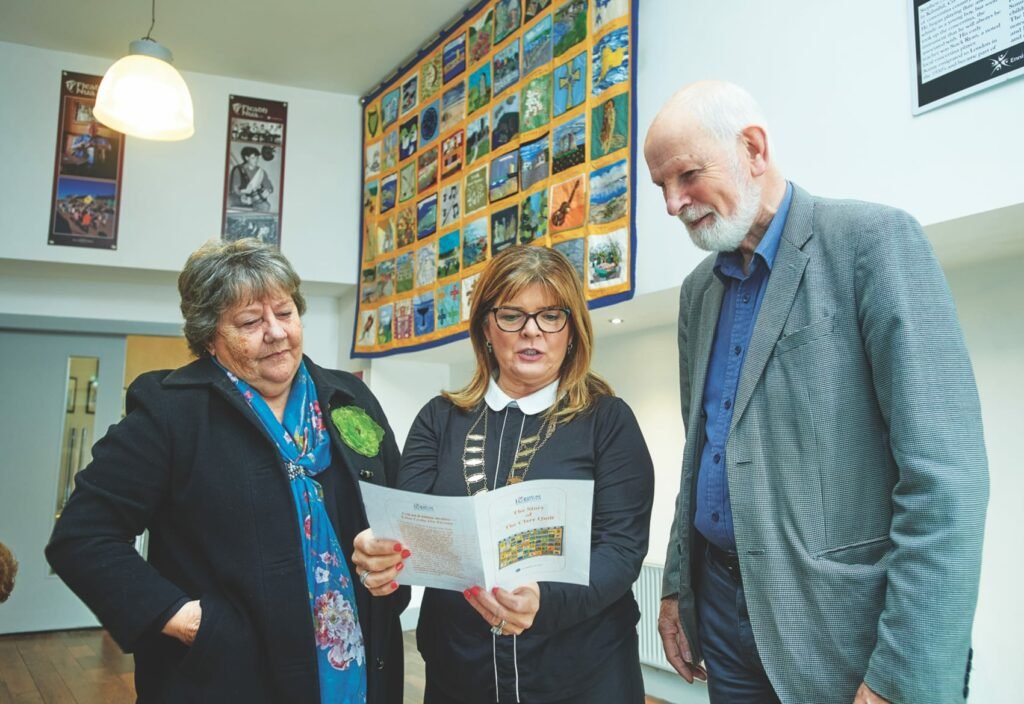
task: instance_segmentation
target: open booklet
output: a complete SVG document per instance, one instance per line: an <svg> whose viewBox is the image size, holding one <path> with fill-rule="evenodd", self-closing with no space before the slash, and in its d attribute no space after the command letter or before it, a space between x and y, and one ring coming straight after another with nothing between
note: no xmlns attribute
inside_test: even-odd
<svg viewBox="0 0 1024 704"><path fill-rule="evenodd" d="M462 591L472 586L514 588L529 582L552 581L589 585L593 480L533 480L466 497L433 496L360 483L369 523L375 536L399 541L413 553L398 576L398 583Z"/></svg>

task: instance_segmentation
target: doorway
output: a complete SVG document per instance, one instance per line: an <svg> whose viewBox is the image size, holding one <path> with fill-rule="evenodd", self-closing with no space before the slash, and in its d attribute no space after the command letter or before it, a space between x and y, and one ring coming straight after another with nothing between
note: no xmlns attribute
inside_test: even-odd
<svg viewBox="0 0 1024 704"><path fill-rule="evenodd" d="M161 335L103 335L0 329L0 390L0 448L5 449L0 460L0 540L11 549L19 563L16 585L9 601L0 606L0 634L81 628L99 625L92 614L49 568L43 553L55 521L74 488L74 476L91 461L91 446L123 417L125 390L139 374L156 369L178 368L192 359L184 338ZM145 533L135 545L145 555Z"/></svg>
<svg viewBox="0 0 1024 704"><path fill-rule="evenodd" d="M91 460L91 447L121 415L121 393L124 373L125 337L0 330L0 390L0 448L0 540L12 550L20 566L11 598L0 607L0 634L97 626L95 617L51 570L42 554L56 519L73 488L75 474Z"/></svg>

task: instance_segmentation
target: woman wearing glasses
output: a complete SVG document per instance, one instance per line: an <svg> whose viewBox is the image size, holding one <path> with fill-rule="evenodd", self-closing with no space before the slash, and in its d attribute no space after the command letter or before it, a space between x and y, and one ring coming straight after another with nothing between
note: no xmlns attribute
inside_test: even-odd
<svg viewBox="0 0 1024 704"><path fill-rule="evenodd" d="M421 410L407 437L398 488L439 495L462 496L534 479L594 479L590 585L584 586L548 582L490 593L469 583L463 593L427 588L421 607L416 639L426 664L426 703L514 702L580 704L597 702L642 703L644 699L635 625L640 615L631 590L647 551L654 468L633 412L590 367L594 336L581 285L573 265L559 253L543 247L519 245L497 255L477 282L471 311L470 334L478 366L465 388L436 397ZM390 594L405 560L417 559L390 540L375 539L366 531L356 538L354 560L361 580L377 597Z"/></svg>

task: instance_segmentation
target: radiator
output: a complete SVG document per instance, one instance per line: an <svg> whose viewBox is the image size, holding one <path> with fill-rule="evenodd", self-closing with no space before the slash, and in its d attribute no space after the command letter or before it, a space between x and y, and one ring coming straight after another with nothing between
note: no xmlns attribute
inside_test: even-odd
<svg viewBox="0 0 1024 704"><path fill-rule="evenodd" d="M639 640L640 663L674 673L675 671L665 657L660 636L657 627L658 613L660 608L663 568L661 564L644 563L638 579L633 586L634 595L638 603L641 614L637 627Z"/></svg>

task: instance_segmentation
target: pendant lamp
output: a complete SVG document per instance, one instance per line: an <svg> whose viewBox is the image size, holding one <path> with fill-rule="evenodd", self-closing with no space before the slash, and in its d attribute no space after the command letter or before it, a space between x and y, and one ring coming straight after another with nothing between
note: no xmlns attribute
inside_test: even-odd
<svg viewBox="0 0 1024 704"><path fill-rule="evenodd" d="M119 132L144 139L164 141L185 140L194 134L192 98L183 78L171 64L172 55L169 49L150 37L155 20L155 0L153 0L150 32L143 38L131 42L128 55L115 62L105 74L98 89L93 115L101 123Z"/></svg>

